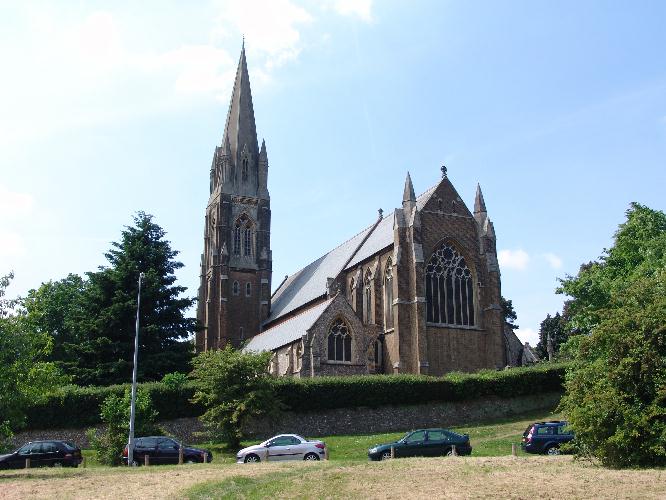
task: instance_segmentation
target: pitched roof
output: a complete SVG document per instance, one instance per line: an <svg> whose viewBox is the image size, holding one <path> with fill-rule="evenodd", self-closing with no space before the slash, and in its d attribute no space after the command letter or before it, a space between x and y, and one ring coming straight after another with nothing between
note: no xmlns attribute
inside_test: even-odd
<svg viewBox="0 0 666 500"><path fill-rule="evenodd" d="M256 352L273 350L295 341L302 337L321 315L332 301L333 297L315 305L274 326L251 338L249 342L243 349L243 351L254 351Z"/></svg>
<svg viewBox="0 0 666 500"><path fill-rule="evenodd" d="M394 239L393 230L394 211L377 223L373 224L342 244L286 279L273 295L271 305L271 313L265 323L269 323L293 311L322 296L326 293L327 278L335 278L342 271L368 258L392 244ZM439 184L439 183L419 196L416 201L418 210L422 210Z"/></svg>

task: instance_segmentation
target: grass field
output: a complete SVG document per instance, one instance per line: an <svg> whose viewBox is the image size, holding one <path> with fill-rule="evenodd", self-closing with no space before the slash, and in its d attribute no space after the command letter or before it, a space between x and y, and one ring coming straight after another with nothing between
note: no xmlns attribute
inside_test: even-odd
<svg viewBox="0 0 666 500"><path fill-rule="evenodd" d="M212 464L127 468L92 467L73 469L39 469L0 471L0 499L41 498L177 498L205 499L212 498L401 498L536 498L666 498L666 471L659 469L620 471L608 470L589 463L576 462L569 456L554 457L532 456L520 453L517 457L510 456L511 443L518 443L524 429L532 421L553 418L552 415L536 414L510 420L456 428L469 434L474 448L472 457L418 458L368 463L366 454L368 447L400 437L401 433L372 435L323 437L330 447L331 461L318 463L290 462L235 465L232 453L214 445L215 459Z"/></svg>

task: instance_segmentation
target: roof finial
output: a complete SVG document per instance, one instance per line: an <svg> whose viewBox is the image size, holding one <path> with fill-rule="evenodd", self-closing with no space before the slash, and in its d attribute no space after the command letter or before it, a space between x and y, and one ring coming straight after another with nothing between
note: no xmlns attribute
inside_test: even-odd
<svg viewBox="0 0 666 500"><path fill-rule="evenodd" d="M244 46L245 38L244 34L242 34L242 49L244 52Z"/></svg>
<svg viewBox="0 0 666 500"><path fill-rule="evenodd" d="M383 218L383 210L384 209L380 208L378 210L378 218L381 219Z"/></svg>
<svg viewBox="0 0 666 500"><path fill-rule="evenodd" d="M440 169L441 169L442 174L442 178L447 178L447 167L444 165L442 165Z"/></svg>

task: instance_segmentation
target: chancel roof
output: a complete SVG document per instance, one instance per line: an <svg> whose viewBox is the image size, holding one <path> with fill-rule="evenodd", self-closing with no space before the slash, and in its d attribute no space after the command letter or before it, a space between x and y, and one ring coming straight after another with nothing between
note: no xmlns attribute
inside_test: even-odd
<svg viewBox="0 0 666 500"><path fill-rule="evenodd" d="M293 342L305 335L307 331L316 321L326 309L333 299L331 298L304 310L301 312L253 337L243 349L245 351L252 351L257 352L273 350Z"/></svg>
<svg viewBox="0 0 666 500"><path fill-rule="evenodd" d="M353 237L286 279L272 297L271 306L271 314L264 323L268 324L326 294L327 278L336 278L343 270L361 262L393 244L394 238L393 229L394 211L380 221L368 227ZM416 201L418 210L422 210L438 185L432 187L418 197Z"/></svg>

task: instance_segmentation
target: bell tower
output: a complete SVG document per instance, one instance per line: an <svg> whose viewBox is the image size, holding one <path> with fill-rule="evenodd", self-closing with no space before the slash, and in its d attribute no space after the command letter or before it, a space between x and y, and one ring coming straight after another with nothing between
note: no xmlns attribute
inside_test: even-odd
<svg viewBox="0 0 666 500"><path fill-rule="evenodd" d="M196 352L224 347L229 342L236 347L260 332L262 322L269 316L272 268L270 240L270 198L267 187L268 161L265 140L259 149L246 56L243 43L221 144L215 148L210 173L210 196L206 210L204 233L204 250L201 257L200 282L198 297L197 317L204 329L196 335Z"/></svg>

